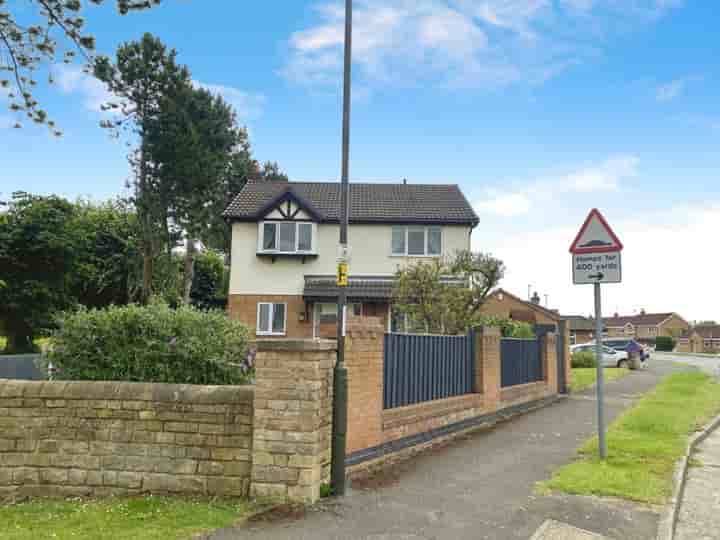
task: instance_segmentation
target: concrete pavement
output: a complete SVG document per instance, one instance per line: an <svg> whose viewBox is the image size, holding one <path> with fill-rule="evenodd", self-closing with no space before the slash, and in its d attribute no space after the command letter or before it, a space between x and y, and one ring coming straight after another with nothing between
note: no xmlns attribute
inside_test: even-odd
<svg viewBox="0 0 720 540"><path fill-rule="evenodd" d="M687 473L687 479L679 513L675 536L675 540L720 540L720 429L716 429L706 440L697 447Z"/></svg>
<svg viewBox="0 0 720 540"><path fill-rule="evenodd" d="M547 479L556 468L571 461L576 455L576 448L595 431L595 401L591 389L554 405L457 441L444 448L429 452L383 473L368 489L353 489L347 498L328 500L309 510L304 517L219 530L205 537L212 540L322 540L326 539L419 540L423 539L526 540L549 518L618 540L649 540L655 538L658 516L654 510L627 502L611 502L597 498L560 495L544 496L534 493L535 482ZM682 368L674 364L657 360L650 362L649 367L607 385L607 416L610 421L633 403L635 399L655 386L663 375Z"/></svg>

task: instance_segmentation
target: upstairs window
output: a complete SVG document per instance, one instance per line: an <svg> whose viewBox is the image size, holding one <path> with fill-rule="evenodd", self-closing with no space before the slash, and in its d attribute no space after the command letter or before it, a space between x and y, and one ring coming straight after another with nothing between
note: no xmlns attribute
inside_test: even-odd
<svg viewBox="0 0 720 540"><path fill-rule="evenodd" d="M418 226L394 226L392 229L392 255L401 256L413 256L417 257L432 256L438 256L442 254L442 231L440 227L432 226L428 227Z"/></svg>
<svg viewBox="0 0 720 540"><path fill-rule="evenodd" d="M314 253L314 236L313 232L314 226L312 223L300 222L262 222L260 229L261 238L259 243L261 247L260 251L271 253Z"/></svg>

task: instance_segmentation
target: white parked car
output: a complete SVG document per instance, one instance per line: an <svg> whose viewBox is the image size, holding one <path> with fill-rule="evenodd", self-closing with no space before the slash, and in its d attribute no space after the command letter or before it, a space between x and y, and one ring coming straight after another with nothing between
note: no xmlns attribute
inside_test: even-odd
<svg viewBox="0 0 720 540"><path fill-rule="evenodd" d="M605 367L615 367L626 368L630 366L629 356L626 351L619 351L603 345L602 364ZM585 351L589 351L594 354L596 350L596 347L594 343L588 343L570 346L571 353Z"/></svg>

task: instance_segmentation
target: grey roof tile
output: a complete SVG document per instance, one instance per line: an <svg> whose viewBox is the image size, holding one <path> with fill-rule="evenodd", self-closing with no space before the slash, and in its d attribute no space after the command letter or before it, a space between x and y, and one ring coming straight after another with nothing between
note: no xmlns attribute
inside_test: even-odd
<svg viewBox="0 0 720 540"><path fill-rule="evenodd" d="M388 222L463 224L474 226L479 222L478 217L457 185L447 184L410 184L350 183L350 220L357 223ZM338 222L340 199L340 184L323 182L264 182L250 181L238 194L223 214L229 220L255 221L262 217L259 213L274 199L290 191L313 206L324 222Z"/></svg>

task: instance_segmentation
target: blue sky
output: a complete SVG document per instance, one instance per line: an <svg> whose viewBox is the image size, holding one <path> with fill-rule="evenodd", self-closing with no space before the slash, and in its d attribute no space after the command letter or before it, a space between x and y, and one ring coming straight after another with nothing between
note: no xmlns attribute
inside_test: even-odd
<svg viewBox="0 0 720 540"><path fill-rule="evenodd" d="M474 235L474 248L497 254L509 263L505 287L524 294L529 283L563 311L590 312L590 289L570 286L568 245L590 207L599 206L625 242L625 284L607 288L606 311L676 310L690 319L720 318L719 294L708 294L720 257L716 242L719 220L720 71L717 56L720 13L711 1L685 0L356 0L351 178L357 181L451 182L460 184L480 215L481 223ZM342 12L340 3L323 1L211 2L176 0L145 13L119 18L109 6L85 10L102 52L112 53L118 44L151 31L176 49L196 80L222 93L233 104L249 129L256 159L278 161L294 180L336 180L340 172L340 76ZM122 144L108 138L98 126L102 88L75 68L55 68L58 85L40 90L45 106L66 132L58 141L39 128L9 129L10 116L0 111L1 197L15 190L103 198L120 193L129 175Z"/></svg>

